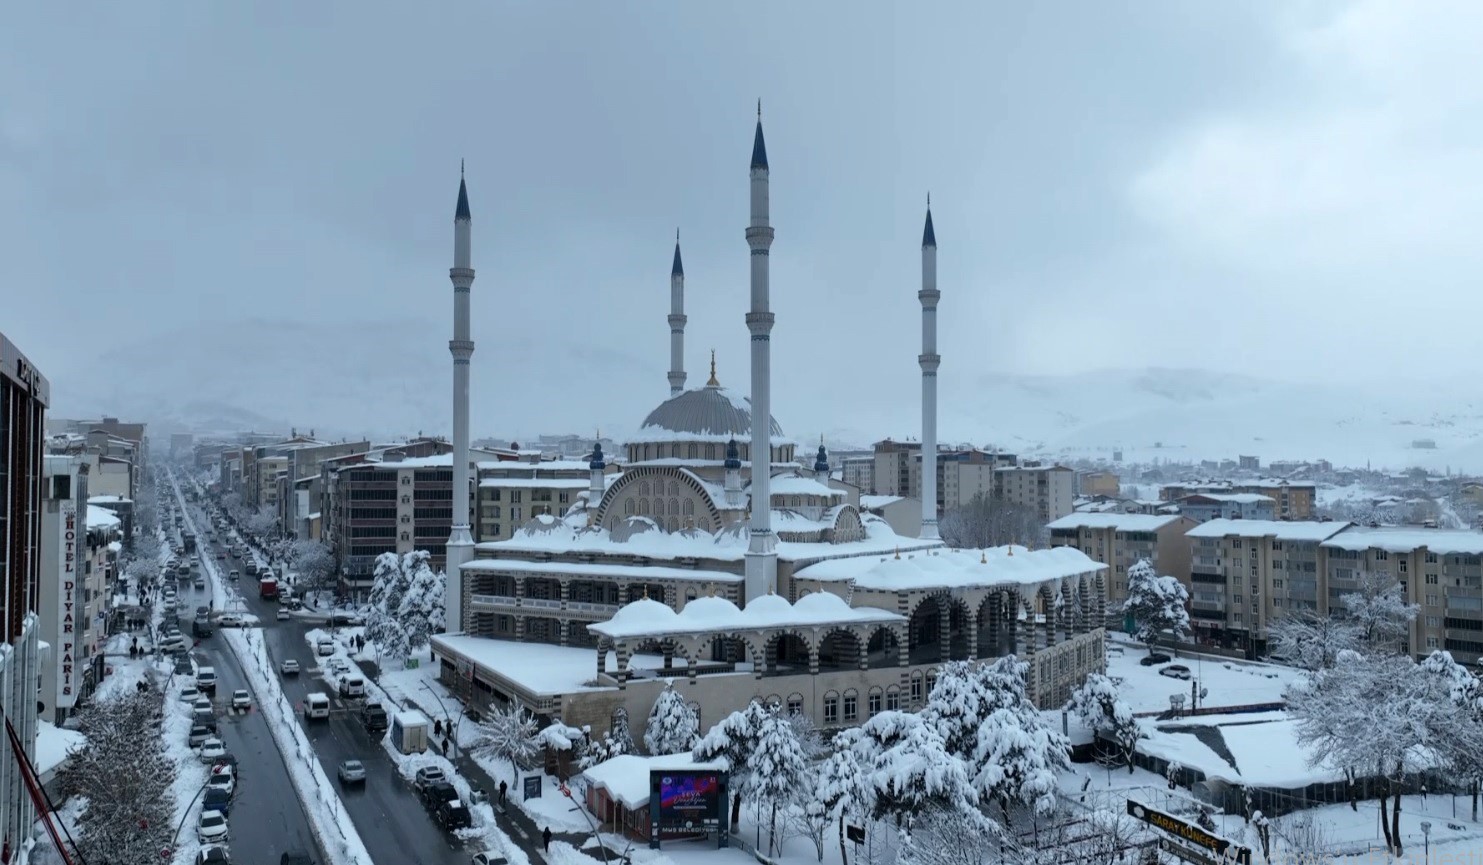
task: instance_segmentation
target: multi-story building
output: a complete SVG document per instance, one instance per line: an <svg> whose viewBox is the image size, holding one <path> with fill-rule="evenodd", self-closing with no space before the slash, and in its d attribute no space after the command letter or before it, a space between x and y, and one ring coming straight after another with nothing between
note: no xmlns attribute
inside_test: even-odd
<svg viewBox="0 0 1483 865"><path fill-rule="evenodd" d="M221 451L219 461L219 485L223 495L231 493L242 493L243 477L244 448L226 448Z"/></svg>
<svg viewBox="0 0 1483 865"><path fill-rule="evenodd" d="M101 450L108 456L129 458L135 468L135 482L148 467L148 441L146 424L122 422L117 417L104 417L97 420L50 419L47 424L48 432L53 435L74 435L86 438L90 447ZM130 498L138 488L132 487L128 492L120 494ZM95 486L94 494L102 494L101 488Z"/></svg>
<svg viewBox="0 0 1483 865"><path fill-rule="evenodd" d="M848 457L840 461L841 469L841 479L867 493L875 487L874 474L875 456Z"/></svg>
<svg viewBox="0 0 1483 865"><path fill-rule="evenodd" d="M1201 493L1188 496L1178 500L1179 511L1197 522L1204 522L1216 519L1271 520L1275 518L1275 500L1269 496L1253 493Z"/></svg>
<svg viewBox="0 0 1483 865"><path fill-rule="evenodd" d="M1068 467L1056 465L1048 466L1026 465L1022 466L1001 466L993 470L993 495L1000 500L1032 509L1040 521L1049 523L1073 512L1075 472Z"/></svg>
<svg viewBox="0 0 1483 865"><path fill-rule="evenodd" d="M476 464L477 478L475 540L481 542L507 540L531 518L543 514L563 516L574 503L586 500L590 487L590 460L534 460L527 457L517 460L484 461ZM603 470L610 476L617 474L618 466L612 463Z"/></svg>
<svg viewBox="0 0 1483 865"><path fill-rule="evenodd" d="M0 746L0 834L16 851L31 834L37 811L24 777L34 762L38 719L38 690L42 664L37 607L40 591L43 496L43 456L46 434L45 413L50 397L50 383L11 341L0 333L0 606L0 618L6 650L0 653L0 697L15 738Z"/></svg>
<svg viewBox="0 0 1483 865"><path fill-rule="evenodd" d="M873 451L872 487L861 487L870 494L912 497L911 479L913 461L920 461L921 442L898 442L889 438L874 444Z"/></svg>
<svg viewBox="0 0 1483 865"><path fill-rule="evenodd" d="M194 455L194 435L185 431L184 433L170 433L169 454L171 462L183 460Z"/></svg>
<svg viewBox="0 0 1483 865"><path fill-rule="evenodd" d="M310 538L309 522L318 511L322 492L322 462L346 456L368 453L371 446L369 440L328 444L304 444L288 449L285 455L287 467L278 475L275 499L280 524L286 533L299 538Z"/></svg>
<svg viewBox="0 0 1483 865"><path fill-rule="evenodd" d="M1197 641L1246 650L1249 658L1266 653L1270 622L1301 610L1327 612L1324 542L1346 530L1350 524L1343 522L1285 521L1216 518L1190 528L1186 535L1190 548L1190 571L1186 585L1191 595L1191 620Z"/></svg>
<svg viewBox="0 0 1483 865"><path fill-rule="evenodd" d="M1153 515L1106 513L1074 513L1048 523L1051 547L1069 546L1077 548L1094 560L1108 565L1108 601L1116 604L1127 598L1127 570L1141 560L1148 560L1159 575L1169 575L1189 583L1190 551L1185 535L1196 523L1183 515Z"/></svg>
<svg viewBox="0 0 1483 865"><path fill-rule="evenodd" d="M1121 488L1120 477L1116 472L1098 470L1082 472L1078 475L1078 495L1089 497L1100 496L1112 498L1119 497Z"/></svg>
<svg viewBox="0 0 1483 865"><path fill-rule="evenodd" d="M1282 479L1263 479L1251 482L1207 481L1183 482L1165 485L1160 488L1160 499L1166 501L1178 501L1194 494L1256 494L1268 496L1274 500L1275 518L1287 520L1310 520L1315 517L1316 499L1316 487L1314 483L1295 482Z"/></svg>
<svg viewBox="0 0 1483 865"><path fill-rule="evenodd" d="M1320 587L1320 609L1335 610L1342 595L1358 590L1361 574L1383 575L1400 583L1408 601L1421 607L1411 629L1410 650L1418 658L1438 649L1446 649L1462 664L1477 664L1483 657L1483 531L1404 528L1371 528L1354 526L1322 542L1323 560L1321 568L1327 584Z"/></svg>

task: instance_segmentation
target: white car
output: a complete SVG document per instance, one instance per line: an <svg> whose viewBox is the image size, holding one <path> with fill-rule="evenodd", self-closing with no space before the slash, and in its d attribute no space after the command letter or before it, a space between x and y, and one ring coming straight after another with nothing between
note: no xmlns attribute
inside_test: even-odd
<svg viewBox="0 0 1483 865"><path fill-rule="evenodd" d="M215 767L207 783L207 788L223 789L229 796L233 794L235 787L235 768L227 763Z"/></svg>
<svg viewBox="0 0 1483 865"><path fill-rule="evenodd" d="M222 740L215 737L207 739L202 745L200 753L200 758L201 762L209 764L220 759L228 752Z"/></svg>
<svg viewBox="0 0 1483 865"><path fill-rule="evenodd" d="M229 830L226 815L216 810L210 810L201 812L198 822L198 837L201 843L220 843L228 840Z"/></svg>
<svg viewBox="0 0 1483 865"><path fill-rule="evenodd" d="M224 627L239 627L243 625L244 621L243 617L237 614L229 613L224 613L218 617L217 621L219 626Z"/></svg>
<svg viewBox="0 0 1483 865"><path fill-rule="evenodd" d="M202 711L209 712L213 710L213 706L211 700L204 696L198 696L191 704L193 711Z"/></svg>
<svg viewBox="0 0 1483 865"><path fill-rule="evenodd" d="M288 610L280 607L275 614L275 620L280 621L287 621L292 619Z"/></svg>
<svg viewBox="0 0 1483 865"><path fill-rule="evenodd" d="M182 690L180 694L180 700L185 703L194 704L201 696L200 691L193 685L187 685Z"/></svg>
<svg viewBox="0 0 1483 865"><path fill-rule="evenodd" d="M251 709L252 701L248 691L244 689L237 689L233 692L231 704L234 710L245 711Z"/></svg>
<svg viewBox="0 0 1483 865"><path fill-rule="evenodd" d="M301 670L299 662L294 659L284 659L280 665L280 674L286 676L295 676L299 674Z"/></svg>

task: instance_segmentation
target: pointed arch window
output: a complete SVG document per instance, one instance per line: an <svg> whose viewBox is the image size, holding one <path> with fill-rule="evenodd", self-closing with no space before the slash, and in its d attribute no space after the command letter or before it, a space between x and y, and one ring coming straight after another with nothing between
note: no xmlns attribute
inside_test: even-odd
<svg viewBox="0 0 1483 865"><path fill-rule="evenodd" d="M698 458L698 453L699 445L695 443L690 443L688 446L688 458L693 460Z"/></svg>
<svg viewBox="0 0 1483 865"><path fill-rule="evenodd" d="M694 514L695 509L693 499L686 497L682 503L682 514L686 516L690 516Z"/></svg>
<svg viewBox="0 0 1483 865"><path fill-rule="evenodd" d="M656 498L654 502L654 515L659 516L663 516L666 512L664 499L660 498Z"/></svg>
<svg viewBox="0 0 1483 865"><path fill-rule="evenodd" d="M680 506L678 498L672 498L669 499L668 513L676 515L680 514ZM672 495L677 490L671 489Z"/></svg>
<svg viewBox="0 0 1483 865"><path fill-rule="evenodd" d="M650 483L646 480L642 480L638 486L638 491L641 496L646 496L650 494Z"/></svg>
<svg viewBox="0 0 1483 865"><path fill-rule="evenodd" d="M625 499L625 515L630 516L634 515L635 511L635 501L632 497Z"/></svg>
<svg viewBox="0 0 1483 865"><path fill-rule="evenodd" d="M652 513L648 498L640 498L638 507L640 515L647 516Z"/></svg>

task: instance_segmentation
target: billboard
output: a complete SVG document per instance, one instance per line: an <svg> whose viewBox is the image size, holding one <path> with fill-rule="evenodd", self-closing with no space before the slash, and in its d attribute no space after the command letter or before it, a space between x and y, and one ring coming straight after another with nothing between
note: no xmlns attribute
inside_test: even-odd
<svg viewBox="0 0 1483 865"><path fill-rule="evenodd" d="M1130 816L1154 826L1188 843L1205 849L1227 861L1245 865L1252 865L1252 850L1205 830L1198 826L1164 812L1156 810L1132 799L1128 799L1126 804L1127 812ZM1185 859L1178 851L1170 850Z"/></svg>
<svg viewBox="0 0 1483 865"><path fill-rule="evenodd" d="M61 500L60 506L58 563L60 567L57 584L57 646L55 652L55 661L57 665L57 691L54 705L59 708L72 708L77 702L78 678L76 664L78 630L77 626L79 571L79 539L78 510L75 500Z"/></svg>
<svg viewBox="0 0 1483 865"><path fill-rule="evenodd" d="M650 822L651 844L666 836L677 836L716 832L720 833L723 847L726 828L726 775L722 770L650 770Z"/></svg>

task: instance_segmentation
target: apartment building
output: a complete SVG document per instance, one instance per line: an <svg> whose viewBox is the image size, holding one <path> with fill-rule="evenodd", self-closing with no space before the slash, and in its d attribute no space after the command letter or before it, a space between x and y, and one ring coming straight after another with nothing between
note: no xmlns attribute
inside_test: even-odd
<svg viewBox="0 0 1483 865"><path fill-rule="evenodd" d="M286 467L276 480L277 488L275 498L279 522L285 533L297 538L310 538L309 522L318 511L322 492L322 478L321 465L327 460L370 452L371 442L362 440L354 442L301 444L288 449L285 454Z"/></svg>
<svg viewBox="0 0 1483 865"><path fill-rule="evenodd" d="M1171 575L1188 584L1190 564L1190 549L1185 535L1196 523L1183 515L1151 515L1112 513L1074 513L1048 523L1050 547L1067 546L1075 547L1093 559L1109 566L1108 584L1109 602L1119 603L1127 598L1127 569L1141 560L1148 560L1159 575Z"/></svg>
<svg viewBox="0 0 1483 865"><path fill-rule="evenodd" d="M1081 496L1090 497L1100 496L1112 498L1119 498L1121 488L1120 477L1117 473L1109 471L1085 471L1078 474L1077 494Z"/></svg>
<svg viewBox="0 0 1483 865"><path fill-rule="evenodd" d="M1190 549L1190 573L1185 583L1191 594L1191 621L1197 641L1245 651L1252 658L1266 654L1270 622L1300 611L1329 612L1326 588L1324 543L1351 526L1344 522L1283 521L1215 518L1190 528L1186 535Z"/></svg>
<svg viewBox="0 0 1483 865"><path fill-rule="evenodd" d="M850 484L867 493L875 486L874 476L875 458L873 456L848 457L838 461L843 482Z"/></svg>
<svg viewBox="0 0 1483 865"><path fill-rule="evenodd" d="M338 469L333 500L332 534L327 538L336 556L342 580L342 591L353 592L369 590L376 557L388 551L400 554L423 549L431 554L433 569L442 569L446 560L446 545L452 526L452 455L404 458L394 454L380 461L348 465Z"/></svg>
<svg viewBox="0 0 1483 865"><path fill-rule="evenodd" d="M50 382L4 334L0 334L0 606L5 651L0 651L0 700L20 748L8 743L0 749L0 836L17 846L32 833L37 811L22 776L26 765L34 760L38 717L38 686L42 663L37 608L40 592L43 495L43 454L46 435L45 414L50 398Z"/></svg>
<svg viewBox="0 0 1483 865"><path fill-rule="evenodd" d="M1040 521L1049 523L1073 512L1075 472L1066 466L1027 465L1023 466L1000 466L993 470L993 495L1000 500L1025 506L1033 510Z"/></svg>
<svg viewBox="0 0 1483 865"><path fill-rule="evenodd" d="M1419 658L1438 648L1448 650L1459 663L1476 664L1483 658L1483 531L1353 526L1322 542L1322 572L1327 584L1320 587L1320 599L1333 610L1340 596L1357 590L1361 572L1387 575L1401 584L1409 602L1421 607L1412 629L1410 651Z"/></svg>
<svg viewBox="0 0 1483 865"><path fill-rule="evenodd" d="M480 542L508 540L530 518L544 514L561 516L576 502L586 499L591 483L590 460L539 460L527 456L516 460L483 461L476 463L477 486L475 539ZM615 463L606 465L606 477L614 478L620 469Z"/></svg>
<svg viewBox="0 0 1483 865"><path fill-rule="evenodd" d="M1166 501L1178 501L1189 496L1199 494L1255 494L1267 496L1274 500L1274 518L1286 520L1313 520L1316 514L1316 487L1314 483L1295 482L1282 479L1263 479L1250 482L1208 481L1185 482L1163 485L1160 490L1160 499Z"/></svg>
<svg viewBox="0 0 1483 865"><path fill-rule="evenodd" d="M1178 499L1179 511L1199 523L1217 519L1272 520L1276 517L1276 503L1272 497L1254 493L1200 493Z"/></svg>
<svg viewBox="0 0 1483 865"><path fill-rule="evenodd" d="M912 466L914 459L919 463L921 450L921 442L898 442L888 438L873 445L873 455L872 486L861 488L871 494L912 497ZM915 497L920 499L919 492Z"/></svg>

